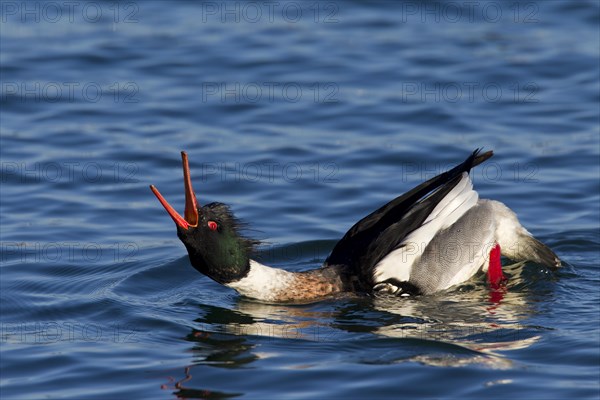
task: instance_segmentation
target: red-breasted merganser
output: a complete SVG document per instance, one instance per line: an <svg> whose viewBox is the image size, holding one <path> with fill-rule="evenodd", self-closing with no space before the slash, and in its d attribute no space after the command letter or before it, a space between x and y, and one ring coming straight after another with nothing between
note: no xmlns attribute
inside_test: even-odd
<svg viewBox="0 0 600 400"><path fill-rule="evenodd" d="M182 152L185 193L185 210L182 218L152 184L151 189L176 224L178 236L187 249L192 267L219 283L237 290L241 295L267 302L305 302L314 301L342 292L390 293L403 296L434 293L467 281L480 271L486 272L491 286L497 285L504 279L500 258L501 254L515 261L531 261L553 268L561 267L560 261L553 251L533 237L519 222L514 212L500 202L481 199L473 189L469 174L470 169L490 158L492 150L481 154L478 148L463 163L423 183L379 208L356 223L335 246L321 268L302 272L292 272L264 265L252 259L253 248L258 242L245 237L240 233L240 225L227 205L215 202L200 207L192 187L187 154Z"/></svg>

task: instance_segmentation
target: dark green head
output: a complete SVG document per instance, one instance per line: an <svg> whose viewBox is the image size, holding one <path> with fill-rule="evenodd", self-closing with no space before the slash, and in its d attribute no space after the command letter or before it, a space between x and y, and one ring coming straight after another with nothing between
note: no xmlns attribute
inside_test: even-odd
<svg viewBox="0 0 600 400"><path fill-rule="evenodd" d="M184 228L177 225L177 234L186 247L193 267L200 272L223 284L239 279L246 275L249 269L249 262L254 242L245 238L238 232L239 224L227 205L220 203L211 203L199 209L199 218L197 227Z"/></svg>
<svg viewBox="0 0 600 400"><path fill-rule="evenodd" d="M198 203L192 188L188 162L186 153L182 152L186 201L184 217L180 216L163 197L154 186L149 186L177 225L177 235L186 247L192 265L195 269L216 281L223 284L240 279L248 273L250 256L255 242L242 236L239 231L240 225L226 204L219 203L211 203L201 207Z"/></svg>

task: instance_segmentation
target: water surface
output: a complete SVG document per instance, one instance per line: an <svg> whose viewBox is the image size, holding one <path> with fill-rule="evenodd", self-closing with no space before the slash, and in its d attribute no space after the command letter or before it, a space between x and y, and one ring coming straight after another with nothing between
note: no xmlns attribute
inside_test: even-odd
<svg viewBox="0 0 600 400"><path fill-rule="evenodd" d="M3 399L71 398L80 399L249 397L253 398L598 398L600 385L599 284L599 175L599 7L597 1L569 2L388 2L371 2L263 3L109 2L80 3L72 9L59 2L2 2L1 51L2 94L0 99L1 131L1 394ZM523 224L562 258L565 267L556 274L538 265L505 263L509 282L505 293L491 293L483 277L438 295L405 299L345 296L310 305L266 305L246 300L193 271L171 221L147 187L154 183L179 211L184 203L179 151L187 149L199 202L224 201L252 228L247 233L262 241L260 260L292 271L318 267L351 224L383 203L462 160L475 148L494 149L496 156L472 172L480 197L503 201L518 214Z"/></svg>

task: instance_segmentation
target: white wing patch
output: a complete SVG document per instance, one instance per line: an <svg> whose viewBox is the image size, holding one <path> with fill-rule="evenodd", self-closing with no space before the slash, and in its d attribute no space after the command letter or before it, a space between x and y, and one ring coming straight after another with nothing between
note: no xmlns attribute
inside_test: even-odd
<svg viewBox="0 0 600 400"><path fill-rule="evenodd" d="M400 243L401 247L391 252L376 265L373 272L374 282L379 283L391 278L401 281L409 281L412 267L421 256L427 246L438 232L454 224L464 213L477 204L478 194L473 189L472 183L467 172L463 172L460 182L440 201L421 226L412 232Z"/></svg>

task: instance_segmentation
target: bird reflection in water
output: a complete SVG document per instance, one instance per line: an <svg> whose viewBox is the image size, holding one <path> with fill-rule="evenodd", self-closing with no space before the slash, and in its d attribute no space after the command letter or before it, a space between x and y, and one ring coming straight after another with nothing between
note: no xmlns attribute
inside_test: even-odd
<svg viewBox="0 0 600 400"><path fill-rule="evenodd" d="M201 383L202 375L192 381L190 372L195 368L244 368L262 359L281 356L276 347L297 344L303 348L317 342L336 354L337 358L352 363L377 364L416 362L432 366L455 367L476 364L489 368L502 369L510 367L512 363L502 352L530 347L538 341L543 327L527 325L527 317L536 313L536 302L528 298L531 293L526 288L513 289L532 277L522 278L523 263L504 267L510 278L508 285L491 290L483 281L470 283L436 295L401 298L394 296L357 296L332 299L314 304L300 305L265 304L238 298L233 309L203 305L201 316L195 321L196 326L185 339L193 343L193 364L185 369L185 377L174 384L177 396L193 398L189 389L184 388L184 384L210 386L210 382ZM209 396L206 390L197 392L198 397L228 397L236 394L215 392ZM305 361L288 368L310 368L320 361L310 364L310 354ZM390 351L390 340L394 340L398 352Z"/></svg>

